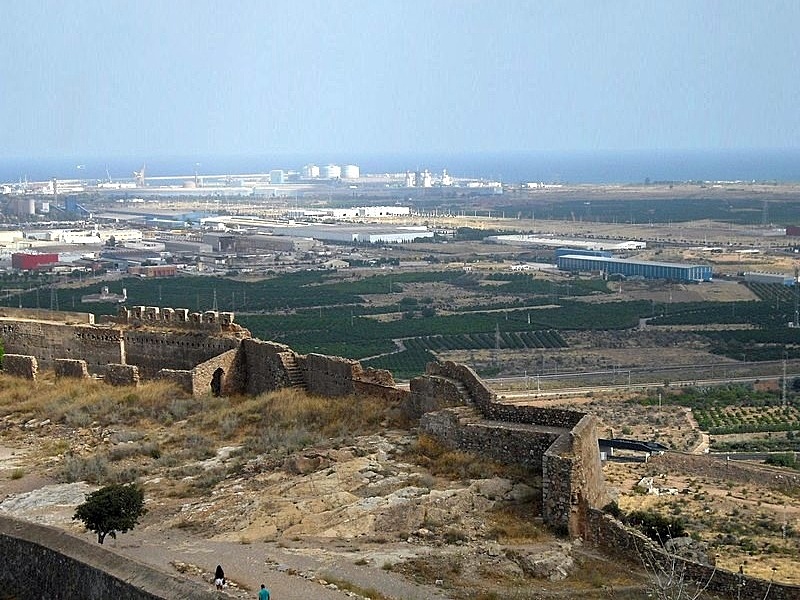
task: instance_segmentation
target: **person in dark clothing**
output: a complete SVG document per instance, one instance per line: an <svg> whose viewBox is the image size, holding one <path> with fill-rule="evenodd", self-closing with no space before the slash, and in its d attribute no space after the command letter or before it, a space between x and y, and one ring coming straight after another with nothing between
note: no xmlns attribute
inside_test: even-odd
<svg viewBox="0 0 800 600"><path fill-rule="evenodd" d="M217 565L215 572L215 580L214 578L215 585L218 590L222 590L225 584L225 578L224 571L221 565Z"/></svg>

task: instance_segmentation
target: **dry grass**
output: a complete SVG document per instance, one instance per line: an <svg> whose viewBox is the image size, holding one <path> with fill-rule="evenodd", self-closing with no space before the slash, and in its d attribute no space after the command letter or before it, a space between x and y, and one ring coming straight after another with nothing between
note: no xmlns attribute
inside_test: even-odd
<svg viewBox="0 0 800 600"><path fill-rule="evenodd" d="M190 478L175 494L206 491L227 475L226 471L202 469L191 473L190 464L213 457L221 446L240 446L239 456L228 464L229 469L239 469L242 461L256 455L283 456L313 445L335 446L350 440L352 436L377 432L390 421L394 408L390 403L366 397L320 398L295 390L282 390L253 397L192 397L173 385L163 382L146 382L137 387L113 387L95 380L54 379L46 374L35 382L0 375L0 418L22 425L31 421L50 423L47 443L41 445L38 453L41 458L58 461L52 475L63 481L85 480L94 483L126 482L159 473Z"/></svg>
<svg viewBox="0 0 800 600"><path fill-rule="evenodd" d="M518 466L502 464L471 453L448 448L430 436L422 434L413 445L409 447L404 458L423 467L436 476L454 480L484 479L496 477L502 477L519 481L524 481L532 486L534 481L538 485L536 475Z"/></svg>
<svg viewBox="0 0 800 600"><path fill-rule="evenodd" d="M544 536L551 537L536 521L536 517L541 514L539 507L533 502L524 503L505 506L491 513L489 520L487 524L489 528L487 536L496 539L499 543L510 544L526 543L539 540Z"/></svg>

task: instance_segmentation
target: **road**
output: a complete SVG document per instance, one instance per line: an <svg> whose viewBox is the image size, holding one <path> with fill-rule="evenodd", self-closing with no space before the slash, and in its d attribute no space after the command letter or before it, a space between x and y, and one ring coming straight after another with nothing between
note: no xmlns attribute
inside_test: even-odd
<svg viewBox="0 0 800 600"><path fill-rule="evenodd" d="M664 382L635 383L594 386L571 387L552 390L506 390L498 389L492 385L497 380L486 380L487 384L498 394L498 398L507 402L523 402L529 399L566 396L586 395L590 393L596 393L620 391L640 391L665 387ZM735 377L715 378L675 381L669 383L670 388L702 386L718 386L730 383L752 383L758 381L782 380L782 376L749 376L747 377ZM787 374L787 378L797 376L797 374Z"/></svg>

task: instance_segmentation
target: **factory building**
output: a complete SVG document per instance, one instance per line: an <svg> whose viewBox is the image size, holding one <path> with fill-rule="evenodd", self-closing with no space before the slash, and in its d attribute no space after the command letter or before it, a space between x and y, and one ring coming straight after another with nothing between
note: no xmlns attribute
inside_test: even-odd
<svg viewBox="0 0 800 600"><path fill-rule="evenodd" d="M744 280L748 282L778 284L786 286L791 286L795 285L795 278L790 275L776 273L758 272L744 272Z"/></svg>
<svg viewBox="0 0 800 600"><path fill-rule="evenodd" d="M559 270L585 272L598 271L610 275L615 274L627 277L639 277L647 279L664 279L682 281L710 281L712 277L711 266L634 260L604 257L595 257L572 254L558 257L557 262Z"/></svg>
<svg viewBox="0 0 800 600"><path fill-rule="evenodd" d="M564 239L524 234L510 234L506 235L489 236L485 239L489 241L505 244L530 246L579 248L585 250L627 251L646 248L646 242L631 240L596 240Z"/></svg>
<svg viewBox="0 0 800 600"><path fill-rule="evenodd" d="M52 266L59 262L59 255L55 253L32 254L28 253L15 253L11 254L12 268L27 271Z"/></svg>

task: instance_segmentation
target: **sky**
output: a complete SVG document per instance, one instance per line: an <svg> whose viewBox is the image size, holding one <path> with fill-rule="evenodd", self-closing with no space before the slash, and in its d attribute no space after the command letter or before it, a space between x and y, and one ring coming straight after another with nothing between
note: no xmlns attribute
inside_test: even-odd
<svg viewBox="0 0 800 600"><path fill-rule="evenodd" d="M224 1L10 0L3 2L0 41L0 160L24 157L224 155L331 152L340 154L465 152L470 153L677 150L797 149L800 142L800 3L795 0L600 0L429 0L230 0Z"/></svg>

